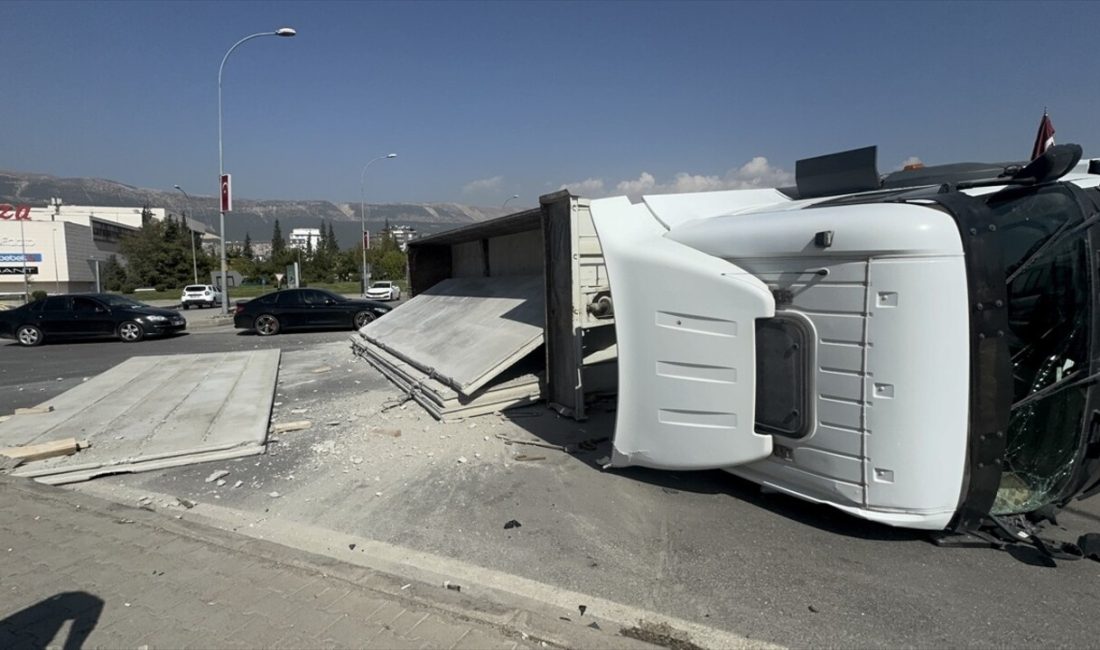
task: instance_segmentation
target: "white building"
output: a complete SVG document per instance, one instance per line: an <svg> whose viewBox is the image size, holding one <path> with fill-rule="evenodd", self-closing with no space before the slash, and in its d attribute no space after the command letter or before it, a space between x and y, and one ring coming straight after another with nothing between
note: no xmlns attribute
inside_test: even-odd
<svg viewBox="0 0 1100 650"><path fill-rule="evenodd" d="M31 291L41 290L51 294L97 290L98 267L112 255L117 255L122 263L126 261L119 253L119 244L123 236L141 228L143 208L63 205L46 207L0 204L0 295L22 295L26 287ZM170 218L179 220L183 217L161 208L149 208L151 218L159 220ZM193 232L205 233L206 225L187 217L186 222Z"/></svg>
<svg viewBox="0 0 1100 650"><path fill-rule="evenodd" d="M317 228L293 228L290 233L287 244L289 248L304 250L310 249L316 251L318 248L322 238L321 230Z"/></svg>
<svg viewBox="0 0 1100 650"><path fill-rule="evenodd" d="M397 244L401 251L407 251L408 243L412 240L417 238L419 234L416 229L408 226L397 226L389 229L389 233Z"/></svg>

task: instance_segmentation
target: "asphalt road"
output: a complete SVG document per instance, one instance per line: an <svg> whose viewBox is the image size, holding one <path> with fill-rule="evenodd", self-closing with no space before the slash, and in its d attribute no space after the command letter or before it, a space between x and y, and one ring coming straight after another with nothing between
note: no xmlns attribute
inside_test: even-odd
<svg viewBox="0 0 1100 650"><path fill-rule="evenodd" d="M276 517L350 535L363 536L789 646L1096 647L1100 624L1092 615L1100 599L1100 562L1060 561L1051 568L1031 549L939 548L920 533L881 526L781 495L764 494L754 485L721 472L680 473L645 470L603 471L597 463L608 447L570 455L543 449L504 447L493 434L502 431L561 444L610 435L614 414L607 404L585 423L575 423L543 410L503 422L493 416L442 426L410 409L381 410L396 394L369 366L350 363L343 332L292 334L264 340L220 327L173 339L130 345L112 342L0 349L0 412L34 404L131 354L206 352L278 345L284 348L276 417L316 420L314 429L284 436L265 456L229 468L248 483L240 489L217 489L204 482L211 465L100 479L94 482L218 503L261 520ZM1100 499L1074 504L1049 535L1066 540L1100 529ZM394 438L367 433L373 426L400 427L405 435ZM537 453L538 462L514 462L517 450ZM505 531L504 521L519 520L523 527Z"/></svg>
<svg viewBox="0 0 1100 650"><path fill-rule="evenodd" d="M151 338L132 344L114 340L103 340L49 343L33 348L25 348L8 339L0 339L0 414L10 413L13 409L34 406L134 356L225 352L279 347L285 350L295 350L321 343L348 339L350 331L312 331L294 332L267 338L227 326L196 329L169 338ZM191 311L184 314L194 319L195 314L213 315L213 310Z"/></svg>

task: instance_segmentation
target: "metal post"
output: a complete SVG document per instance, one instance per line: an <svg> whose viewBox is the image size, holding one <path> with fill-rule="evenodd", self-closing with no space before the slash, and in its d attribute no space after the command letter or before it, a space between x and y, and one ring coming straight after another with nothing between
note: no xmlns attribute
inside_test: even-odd
<svg viewBox="0 0 1100 650"><path fill-rule="evenodd" d="M187 229L191 244L191 248L193 263L193 283L198 284L197 273L197 261L195 245L195 238L194 233L189 227L187 219L187 215L185 212L184 217L184 225ZM193 207L190 196L178 184L173 187L181 192L185 196L189 212L193 213Z"/></svg>
<svg viewBox="0 0 1100 650"><path fill-rule="evenodd" d="M226 53L219 67L218 80L218 138L219 164L218 187L220 248L221 290L223 294L221 309L222 316L228 316L229 292L227 277L227 264L225 244L225 212L221 204L221 179L224 175L223 152L223 130L222 121L223 117L222 102L222 81L224 66L231 53L239 46L245 42L252 39L265 36L276 36L291 37L296 34L295 30L288 28L281 28L277 31L252 34L243 38L233 45Z"/></svg>
<svg viewBox="0 0 1100 650"><path fill-rule="evenodd" d="M27 258L25 237L24 224L24 220L20 219L20 235L22 247L22 265L24 285L25 303L30 302L30 297L29 280L27 272Z"/></svg>
<svg viewBox="0 0 1100 650"><path fill-rule="evenodd" d="M101 284L100 263L100 259L93 259L94 264L95 284L95 289L96 293L102 292Z"/></svg>
<svg viewBox="0 0 1100 650"><path fill-rule="evenodd" d="M361 276L362 294L365 295L368 287L369 268L367 264L366 243L365 214L365 198L364 183L366 170L371 164L379 160L397 158L397 153L390 153L390 154L379 156L370 160L362 169L360 182L361 198L361 236L362 258Z"/></svg>

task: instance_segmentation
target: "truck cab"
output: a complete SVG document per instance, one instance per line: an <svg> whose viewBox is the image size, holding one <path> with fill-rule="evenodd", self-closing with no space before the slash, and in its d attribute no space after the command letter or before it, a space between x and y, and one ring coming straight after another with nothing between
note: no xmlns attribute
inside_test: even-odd
<svg viewBox="0 0 1100 650"><path fill-rule="evenodd" d="M1100 395L1097 391L1096 253L1100 238L1100 176L1075 145L1058 145L1031 163L965 164L878 175L872 148L799 161L794 188L592 200L591 213L607 265L618 355L618 406L611 466L642 466L666 469L723 469L778 491L884 524L931 530L974 530L995 517L1028 513L1092 493L1100 476Z"/></svg>

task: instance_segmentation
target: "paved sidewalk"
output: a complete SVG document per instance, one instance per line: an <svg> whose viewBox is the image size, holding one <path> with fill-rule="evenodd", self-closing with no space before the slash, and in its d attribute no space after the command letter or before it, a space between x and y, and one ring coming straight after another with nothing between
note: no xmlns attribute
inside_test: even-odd
<svg viewBox="0 0 1100 650"><path fill-rule="evenodd" d="M513 648L540 646L532 637L525 641L489 624L469 620L418 601L379 591L362 584L379 578L360 571L361 580L349 579L347 567L312 566L296 551L153 512L121 506L74 493L0 475L0 648L84 647L217 648L310 648L333 647L376 648Z"/></svg>

